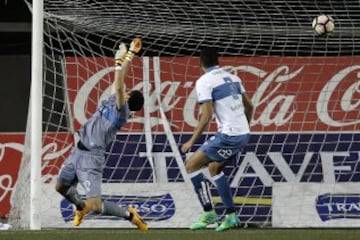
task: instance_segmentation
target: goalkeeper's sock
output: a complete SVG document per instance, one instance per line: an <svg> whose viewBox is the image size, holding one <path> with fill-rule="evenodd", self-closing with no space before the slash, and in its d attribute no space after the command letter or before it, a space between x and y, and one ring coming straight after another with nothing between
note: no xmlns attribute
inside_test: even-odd
<svg viewBox="0 0 360 240"><path fill-rule="evenodd" d="M76 206L76 209L80 211L84 209L85 204L83 200L81 198L75 187L70 187L66 193L64 195L65 198Z"/></svg>
<svg viewBox="0 0 360 240"><path fill-rule="evenodd" d="M216 185L217 190L221 198L224 205L227 210L227 213L235 212L231 189L228 181L226 177L222 171L221 173L212 177Z"/></svg>
<svg viewBox="0 0 360 240"><path fill-rule="evenodd" d="M213 208L211 200L211 195L208 183L205 179L203 174L201 171L197 171L190 174L190 178L193 185L196 193L200 202L203 207L204 211L211 211Z"/></svg>
<svg viewBox="0 0 360 240"><path fill-rule="evenodd" d="M102 206L102 213L106 215L108 215L120 217L124 218L128 220L131 218L130 213L126 208L123 208L114 203L107 201L103 201Z"/></svg>

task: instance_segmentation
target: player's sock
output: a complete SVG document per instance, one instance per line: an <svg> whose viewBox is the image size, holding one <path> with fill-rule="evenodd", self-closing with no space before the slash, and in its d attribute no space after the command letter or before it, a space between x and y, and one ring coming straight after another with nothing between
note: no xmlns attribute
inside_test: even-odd
<svg viewBox="0 0 360 240"><path fill-rule="evenodd" d="M189 175L192 183L194 187L195 192L196 192L201 204L203 207L204 211L211 211L213 208L211 200L211 196L209 187L208 183L205 179L203 174L201 171L197 171L190 174Z"/></svg>
<svg viewBox="0 0 360 240"><path fill-rule="evenodd" d="M217 190L223 202L224 206L226 209L226 214L229 214L235 212L234 206L231 189L228 181L227 181L226 177L222 171L221 173L212 177L216 185Z"/></svg>
<svg viewBox="0 0 360 240"><path fill-rule="evenodd" d="M81 198L75 187L70 187L66 193L65 193L64 197L69 201L75 205L77 210L82 211L85 205L85 204L83 200Z"/></svg>
<svg viewBox="0 0 360 240"><path fill-rule="evenodd" d="M102 213L106 215L116 216L125 218L125 219L129 220L131 216L130 217L130 212L125 208L123 208L114 203L107 201L103 201L102 206Z"/></svg>

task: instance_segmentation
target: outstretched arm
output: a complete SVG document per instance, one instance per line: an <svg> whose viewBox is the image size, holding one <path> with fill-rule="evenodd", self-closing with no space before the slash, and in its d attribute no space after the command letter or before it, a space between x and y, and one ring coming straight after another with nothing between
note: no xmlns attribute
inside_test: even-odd
<svg viewBox="0 0 360 240"><path fill-rule="evenodd" d="M127 95L125 92L125 80L131 62L135 54L139 52L141 48L141 40L140 38L136 38L131 42L129 50L127 51L125 44L120 44L119 49L117 51L115 55L115 76L114 81L112 87L112 92L116 94L116 103L118 108L120 108L125 103L127 99Z"/></svg>
<svg viewBox="0 0 360 240"><path fill-rule="evenodd" d="M116 103L118 108L120 108L125 102L125 85L124 81L126 77L130 63L130 61L125 58L127 51L126 45L124 43L120 43L119 50L116 51L115 58L115 74L114 81L112 85L112 94L116 93Z"/></svg>

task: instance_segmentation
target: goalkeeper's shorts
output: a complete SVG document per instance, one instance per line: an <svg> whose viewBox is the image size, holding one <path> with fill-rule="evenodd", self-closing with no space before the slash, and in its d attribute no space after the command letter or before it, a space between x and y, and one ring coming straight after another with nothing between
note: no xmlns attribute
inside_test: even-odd
<svg viewBox="0 0 360 240"><path fill-rule="evenodd" d="M76 186L79 182L84 190L87 198L100 197L101 195L102 171L105 158L103 154L100 154L75 148L68 157L65 161L59 173L58 182L62 184L72 186Z"/></svg>

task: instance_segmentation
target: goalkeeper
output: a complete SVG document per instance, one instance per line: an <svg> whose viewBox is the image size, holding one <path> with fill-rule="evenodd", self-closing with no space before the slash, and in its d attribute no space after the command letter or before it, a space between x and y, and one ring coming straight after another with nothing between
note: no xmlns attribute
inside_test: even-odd
<svg viewBox="0 0 360 240"><path fill-rule="evenodd" d="M140 231L148 231L148 226L139 215L134 207L123 208L114 203L102 200L101 195L102 170L105 159L104 155L106 148L114 139L118 130L127 122L131 111L138 111L142 109L144 103L144 99L142 93L138 91L125 92L124 80L133 57L141 48L141 40L137 37L131 42L129 51L124 43L120 44L119 48L115 55L115 77L112 86L112 95L105 101L103 101L98 109L79 131L79 140L69 156L65 161L59 174L56 186L56 190L76 207L75 216L73 222L74 226L79 226L82 222L86 214L91 211L108 215L122 217L128 220L135 225ZM87 200L83 201L76 189L77 182L84 188Z"/></svg>
<svg viewBox="0 0 360 240"><path fill-rule="evenodd" d="M214 114L218 126L218 130L216 134L205 142L187 161L185 167L200 201L204 211L200 216L199 220L190 226L192 230L205 228L209 225L217 222L218 217L213 208L208 184L203 175L201 169L207 166L226 210L226 215L220 226L215 229L217 231L222 231L239 226L240 220L235 211L231 190L228 182L222 170L232 157L241 151L248 141L250 129L249 125L253 114L253 107L238 76L228 73L219 66L217 49L213 48L205 48L201 51L200 58L200 64L205 73L196 81L196 89L198 101L201 105L201 114L198 125L195 129L191 138L182 145L181 149L185 154L191 148L207 126Z"/></svg>

